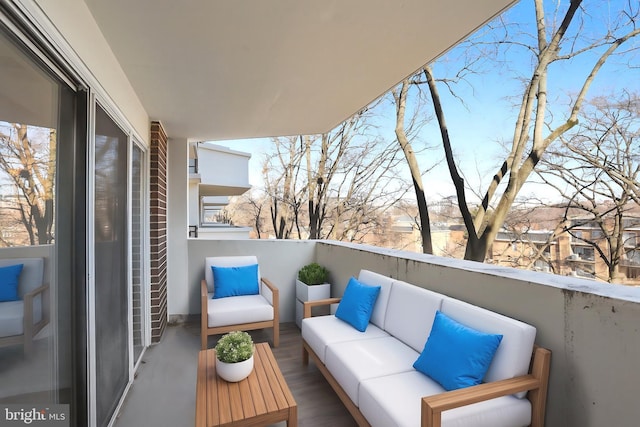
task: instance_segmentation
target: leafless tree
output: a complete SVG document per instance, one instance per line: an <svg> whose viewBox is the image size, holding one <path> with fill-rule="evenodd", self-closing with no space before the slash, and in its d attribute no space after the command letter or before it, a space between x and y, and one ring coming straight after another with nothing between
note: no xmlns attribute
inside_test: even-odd
<svg viewBox="0 0 640 427"><path fill-rule="evenodd" d="M28 236L29 245L46 244L53 242L55 164L56 152L56 130L28 126L24 124L0 122L0 170L10 182L15 190L14 198L16 210ZM8 220L15 215L2 213L3 219Z"/></svg>
<svg viewBox="0 0 640 427"><path fill-rule="evenodd" d="M518 49L528 52L532 65L528 76L524 77L525 86L521 95L518 114L508 154L493 177L483 197L479 208L475 209L466 199L464 180L458 170L435 78L431 67L426 67L422 70L428 82L440 128L448 166L455 187L461 213L468 232L468 239L465 254L466 259L484 261L488 247L494 240L518 194L549 146L565 134L578 123L578 116L591 85L606 61L618 52L623 45L640 34L640 28L636 24L640 7L637 2L625 2L617 17L613 17L609 26L601 25L601 35L596 37L584 30L584 21L591 18L588 9L598 4L593 2L588 6L582 6L583 0L571 0L567 6L564 2L558 2L556 11L549 18L543 0L533 0L535 12L536 33L530 37L513 33L509 25L496 25L502 36L496 43L497 48ZM549 109L549 69L552 64L574 60L579 56L592 58L588 75L583 78L576 75L575 80L579 82L577 93L571 100L568 110L565 114L557 111L552 115ZM536 43L527 43L532 38Z"/></svg>
<svg viewBox="0 0 640 427"><path fill-rule="evenodd" d="M330 210L326 218L327 226L324 230L324 238L357 242L363 242L368 234L375 233L380 229L389 209L405 196L407 189L406 184L398 177L397 166L401 161L395 142L386 143L366 139L355 144L350 148L351 153L346 157L337 181L330 187L329 196Z"/></svg>
<svg viewBox="0 0 640 427"><path fill-rule="evenodd" d="M411 141L419 130L421 123L418 119L419 105L414 109L414 113L407 118L407 100L409 96L409 91L411 86L416 84L415 77L404 79L399 87L392 89L392 94L394 101L396 112L396 120L395 133L397 140L401 147L405 156L410 171L418 208L418 213L419 227L421 235L423 252L429 254L433 254L433 247L431 237L431 229L428 206L422 177L423 173L420 168L414 148L414 144ZM421 98L417 98L417 103Z"/></svg>
<svg viewBox="0 0 640 427"><path fill-rule="evenodd" d="M548 185L556 189L567 201L563 219L566 231L574 238L591 246L607 267L606 277L601 277L610 282L620 282L619 265L626 256L626 249L637 250L634 233L632 245L626 229L639 227L640 222L636 194L640 181L640 97L636 94L625 93L617 99L613 97L599 97L588 103L581 115L581 124L576 132L564 139L562 144L549 150L546 158L542 160L539 175Z"/></svg>
<svg viewBox="0 0 640 427"><path fill-rule="evenodd" d="M397 167L402 162L396 142L385 142L376 132L376 127L372 125L370 109L366 108L330 132L322 135L306 135L273 139L274 145L264 164L265 190L270 199L271 221L277 238L302 238L359 241L378 228L379 215L396 202L406 193L406 185L399 177Z"/></svg>
<svg viewBox="0 0 640 427"><path fill-rule="evenodd" d="M266 232L265 225L271 222L271 218L266 218L267 214L266 210L269 205L269 200L261 191L251 190L242 195L231 198L229 204L224 208L230 218L232 218L234 225L240 226L251 227L255 230L256 236L259 239L263 238Z"/></svg>
<svg viewBox="0 0 640 427"><path fill-rule="evenodd" d="M263 164L263 174L265 186L265 191L271 201L270 208L271 222L276 239L286 239L292 237L292 233L301 204L305 189L299 185L299 177L302 171L304 156L304 150L300 149L298 142L298 137L280 137L272 139L274 150L268 155ZM300 238L300 233L298 229L298 238Z"/></svg>

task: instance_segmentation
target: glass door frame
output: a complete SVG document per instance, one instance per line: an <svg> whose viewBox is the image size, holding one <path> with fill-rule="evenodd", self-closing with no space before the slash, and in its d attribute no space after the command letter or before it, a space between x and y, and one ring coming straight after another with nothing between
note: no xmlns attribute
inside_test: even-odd
<svg viewBox="0 0 640 427"><path fill-rule="evenodd" d="M127 216L126 220L127 232L127 282L128 306L127 310L129 359L128 368L128 382L108 426L113 425L132 384L137 370L147 349L151 343L150 271L150 226L149 222L150 214L149 208L150 204L149 181L150 172L149 151L132 132L132 128L113 107L110 100L92 91L89 98L89 122L87 158L87 265L88 276L87 287L87 385L89 426L97 426L97 404L96 361L98 356L96 350L96 337L95 248L95 156L96 106L100 106L114 122L127 136ZM142 190L143 198L143 221L141 225L141 232L143 236L141 243L143 255L142 260L142 293L143 303L141 307L144 321L143 334L144 348L138 360L134 360L133 349L132 267L132 151L134 145L142 150L143 166Z"/></svg>
<svg viewBox="0 0 640 427"><path fill-rule="evenodd" d="M135 147L141 151L141 219L147 219L141 222L140 226L141 242L140 240L141 252L140 268L141 272L141 299L142 339L143 348L139 357L135 361L133 324L133 307L132 288L129 293L129 327L130 381L133 381L134 375L140 364L145 353L151 342L150 277L150 225L149 221L150 215L150 187L149 150L136 138L130 134L129 141L128 169L129 173L129 188L128 192L129 198L128 209L129 223L128 228L129 234L128 238L129 252L129 286L133 287L133 277L132 273L133 259L133 205L132 201L133 189L133 151Z"/></svg>

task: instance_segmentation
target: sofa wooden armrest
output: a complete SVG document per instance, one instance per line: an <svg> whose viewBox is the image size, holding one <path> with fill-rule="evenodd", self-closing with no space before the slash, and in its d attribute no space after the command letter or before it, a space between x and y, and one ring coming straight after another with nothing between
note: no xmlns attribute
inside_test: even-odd
<svg viewBox="0 0 640 427"><path fill-rule="evenodd" d="M303 302L303 318L308 318L312 316L312 308L315 307L329 305L334 304L340 302L341 298L329 298L325 299L310 301Z"/></svg>
<svg viewBox="0 0 640 427"><path fill-rule="evenodd" d="M487 383L422 398L422 418L421 423L422 427L441 427L442 412L452 409L483 401L524 391L529 391L529 399L532 405L532 414L531 427L540 427L544 426L544 419L546 400L541 397L546 397L548 385L551 352L545 348L535 347L533 355L533 360L530 374L514 378Z"/></svg>

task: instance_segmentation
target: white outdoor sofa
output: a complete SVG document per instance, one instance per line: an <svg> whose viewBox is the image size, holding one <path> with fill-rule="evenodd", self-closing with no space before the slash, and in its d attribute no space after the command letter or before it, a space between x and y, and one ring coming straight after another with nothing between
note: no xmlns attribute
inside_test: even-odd
<svg viewBox="0 0 640 427"><path fill-rule="evenodd" d="M0 347L22 344L25 354L30 354L35 336L49 321L44 302L49 286L44 280L44 258L17 258L13 259L0 259L0 268L23 263L23 268L19 277L18 288L18 301L6 301L0 302Z"/></svg>
<svg viewBox="0 0 640 427"><path fill-rule="evenodd" d="M303 363L307 364L310 356L360 426L464 426L483 427L544 426L544 420L550 361L550 350L534 346L536 329L532 326L482 308L400 281L363 269L357 278L362 284L382 286L365 332L360 332L334 315L311 317L311 307L340 302L337 298L305 303L302 325L303 351ZM456 321L476 330L503 336L482 384L447 392L440 384L412 367L422 351L429 336L436 311L440 311Z"/></svg>

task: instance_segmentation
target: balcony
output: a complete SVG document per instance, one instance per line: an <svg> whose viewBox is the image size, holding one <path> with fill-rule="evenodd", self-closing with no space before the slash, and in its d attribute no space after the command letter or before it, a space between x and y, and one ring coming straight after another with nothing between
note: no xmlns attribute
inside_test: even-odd
<svg viewBox="0 0 640 427"><path fill-rule="evenodd" d="M640 332L637 327L640 310L640 289L594 282L574 277L565 277L418 254L335 242L315 241L233 240L188 240L184 270L178 273L187 278L186 283L170 283L168 297L170 320L196 317L199 312L198 287L203 271L204 256L255 254L260 259L262 273L280 287L284 343L276 352L276 356L297 400L301 425L352 425L352 421L338 400L332 398L329 387L313 366L303 370L300 359L299 335L293 323L295 312L295 274L299 267L313 260L329 267L333 296L341 295L349 277L364 268L440 292L527 322L538 327L537 342L553 351L547 414L547 426L588 425L634 426L639 415L635 392L640 379L637 363L640 352ZM118 426L136 425L134 417L149 417L148 410L152 402L159 419L170 419L180 413L182 425L192 425L195 397L195 365L199 347L197 322L169 327L160 345L149 349L142 367L122 410Z"/></svg>

